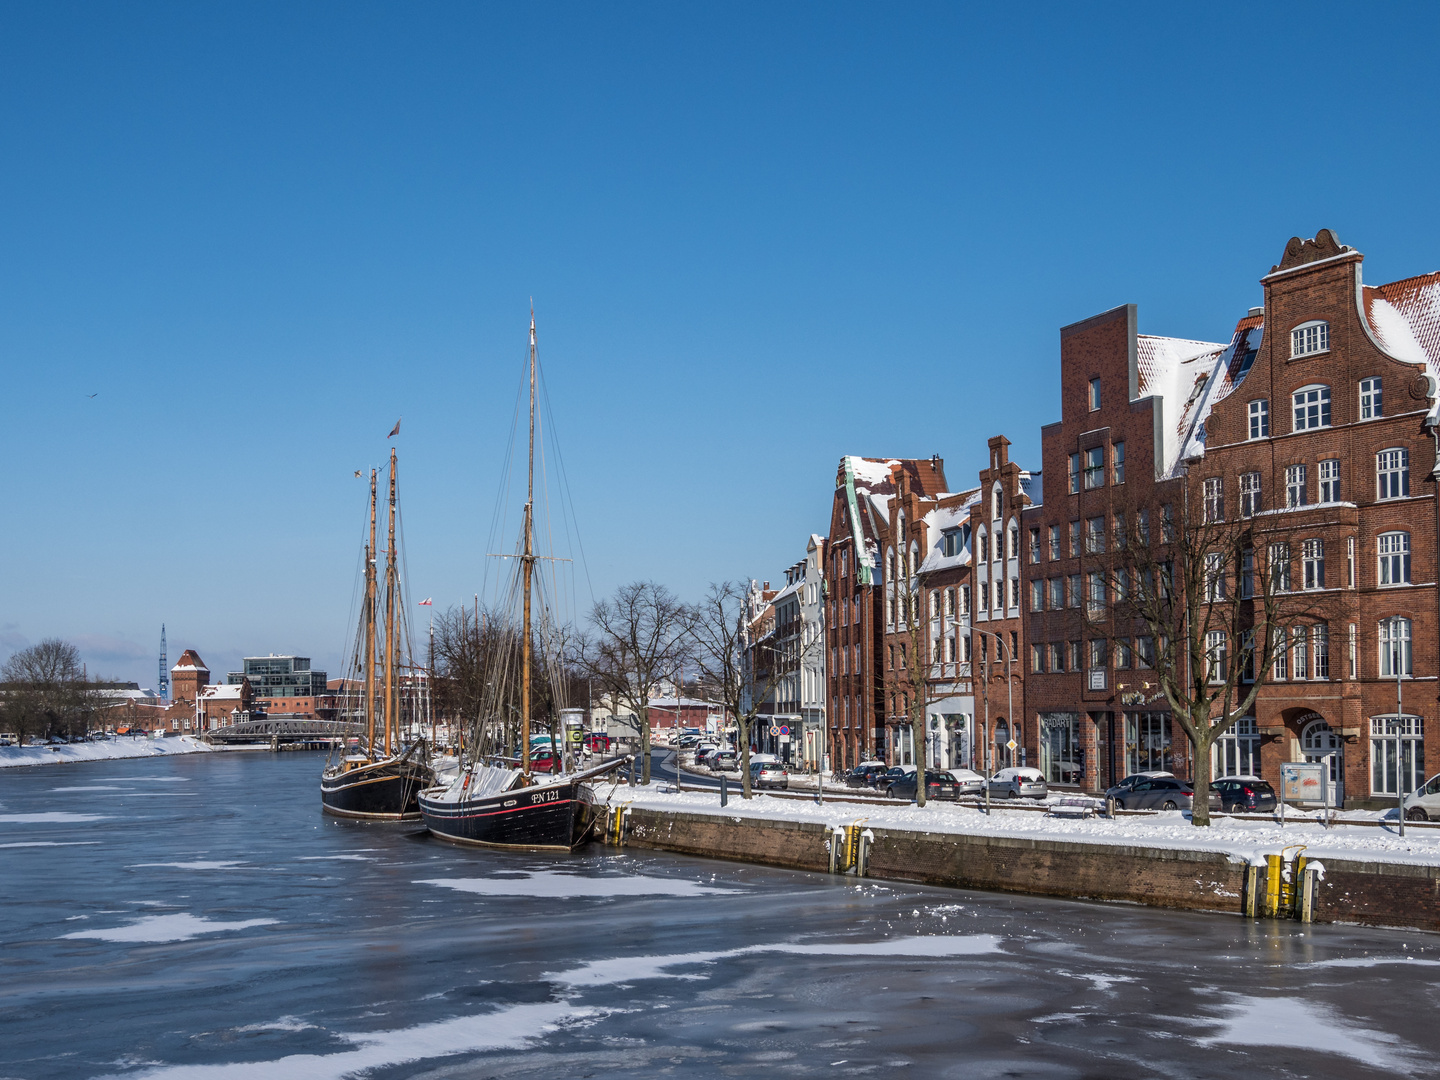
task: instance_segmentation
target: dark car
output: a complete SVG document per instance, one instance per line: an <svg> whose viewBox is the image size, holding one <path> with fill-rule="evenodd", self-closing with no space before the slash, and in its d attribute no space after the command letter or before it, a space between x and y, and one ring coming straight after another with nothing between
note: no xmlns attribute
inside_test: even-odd
<svg viewBox="0 0 1440 1080"><path fill-rule="evenodd" d="M1254 778L1222 778L1212 782L1211 791L1219 795L1222 810L1226 812L1264 812L1274 810L1277 805L1277 794L1268 782Z"/></svg>
<svg viewBox="0 0 1440 1080"><path fill-rule="evenodd" d="M844 783L849 787L874 787L878 777L886 772L887 766L882 762L869 762L858 765L847 772L844 777Z"/></svg>
<svg viewBox="0 0 1440 1080"><path fill-rule="evenodd" d="M1107 797L1120 798L1132 791L1136 785L1144 781L1157 778L1173 778L1173 773L1166 771L1146 771L1129 775L1125 777L1105 792Z"/></svg>
<svg viewBox="0 0 1440 1080"><path fill-rule="evenodd" d="M1171 777L1156 777L1140 780L1129 791L1115 797L1117 808L1125 809L1190 810L1193 803L1193 784ZM1220 809L1221 803L1218 793L1212 788L1209 800L1212 809Z"/></svg>
<svg viewBox="0 0 1440 1080"><path fill-rule="evenodd" d="M945 771L927 772L926 779L926 791L927 799L934 800L941 799L953 801L958 798L958 786L954 777ZM890 784L887 793L891 798L915 800L918 786L916 771L911 771Z"/></svg>

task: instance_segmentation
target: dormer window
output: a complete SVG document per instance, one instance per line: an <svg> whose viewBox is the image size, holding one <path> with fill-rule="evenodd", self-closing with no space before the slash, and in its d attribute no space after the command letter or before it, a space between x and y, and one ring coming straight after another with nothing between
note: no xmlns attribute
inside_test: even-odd
<svg viewBox="0 0 1440 1080"><path fill-rule="evenodd" d="M1328 322L1321 320L1315 320L1300 325L1292 330L1292 358L1305 356L1329 350L1329 333Z"/></svg>
<svg viewBox="0 0 1440 1080"><path fill-rule="evenodd" d="M944 530L942 534L941 543L943 557L953 557L959 555L962 549L961 531L958 527Z"/></svg>

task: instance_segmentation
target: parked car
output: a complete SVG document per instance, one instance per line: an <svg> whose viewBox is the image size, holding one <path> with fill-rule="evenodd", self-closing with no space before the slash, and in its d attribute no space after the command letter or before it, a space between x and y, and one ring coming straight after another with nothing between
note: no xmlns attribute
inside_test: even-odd
<svg viewBox="0 0 1440 1080"><path fill-rule="evenodd" d="M674 745L679 749L691 749L697 746L700 742L700 736L689 734L684 734L674 741Z"/></svg>
<svg viewBox="0 0 1440 1080"><path fill-rule="evenodd" d="M733 750L721 749L711 754L707 759L707 766L714 772L733 771L737 768L737 755Z"/></svg>
<svg viewBox="0 0 1440 1080"><path fill-rule="evenodd" d="M1253 776L1239 777L1224 777L1211 782L1211 792L1218 794L1223 812L1263 812L1273 810L1277 807L1277 795L1269 783Z"/></svg>
<svg viewBox="0 0 1440 1080"><path fill-rule="evenodd" d="M860 763L845 774L844 779L845 786L858 788L865 787L875 787L878 777L887 771L887 767L884 762L876 761L871 761Z"/></svg>
<svg viewBox="0 0 1440 1080"><path fill-rule="evenodd" d="M1437 774L1404 799L1405 820L1412 821L1440 820L1440 774Z"/></svg>
<svg viewBox="0 0 1440 1080"><path fill-rule="evenodd" d="M1105 792L1106 797L1120 798L1132 791L1137 784L1145 780L1156 778L1173 777L1173 773L1166 771L1142 771L1125 777Z"/></svg>
<svg viewBox="0 0 1440 1080"><path fill-rule="evenodd" d="M967 769L956 768L947 771L955 786L955 798L983 794L985 786L985 779L980 773Z"/></svg>
<svg viewBox="0 0 1440 1080"><path fill-rule="evenodd" d="M927 770L926 779L926 800L954 800L958 797L956 780L949 771L939 770L932 772ZM914 800L918 789L917 772L912 769L906 776L893 782L887 792L892 798L897 798Z"/></svg>
<svg viewBox="0 0 1440 1080"><path fill-rule="evenodd" d="M752 788L788 789L788 773L783 763L778 760L772 758L768 760L751 760L750 775Z"/></svg>
<svg viewBox="0 0 1440 1080"><path fill-rule="evenodd" d="M1172 777L1149 778L1139 781L1125 795L1116 797L1117 808L1125 809L1190 810L1193 804L1193 784ZM1209 801L1211 808L1217 810L1221 808L1220 794L1212 788Z"/></svg>
<svg viewBox="0 0 1440 1080"><path fill-rule="evenodd" d="M907 772L914 772L914 766L895 765L876 775L874 785L877 791L884 793L888 790L889 786L897 780L903 779Z"/></svg>
<svg viewBox="0 0 1440 1080"><path fill-rule="evenodd" d="M1048 786L1043 775L1038 769L1029 767L1013 767L1000 770L989 779L989 788L991 797L1012 798L1045 798L1048 793Z"/></svg>
<svg viewBox="0 0 1440 1080"><path fill-rule="evenodd" d="M591 756L606 756L611 753L612 741L608 734L591 732L584 737L583 746L584 753Z"/></svg>
<svg viewBox="0 0 1440 1080"><path fill-rule="evenodd" d="M703 766L709 754L719 749L719 747L712 743L703 743L694 748L694 764L697 766Z"/></svg>

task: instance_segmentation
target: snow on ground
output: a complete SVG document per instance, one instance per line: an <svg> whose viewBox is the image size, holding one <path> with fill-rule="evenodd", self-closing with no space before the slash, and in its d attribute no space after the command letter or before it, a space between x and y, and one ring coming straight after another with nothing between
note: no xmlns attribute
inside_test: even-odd
<svg viewBox="0 0 1440 1080"><path fill-rule="evenodd" d="M600 785L596 794L612 804L728 817L819 822L833 826L863 821L868 827L921 832L1075 842L1221 853L1251 863L1264 863L1264 856L1303 843L1307 859L1371 860L1381 862L1440 866L1440 829L1409 829L1402 840L1391 822L1377 827L1325 826L1311 816L1287 816L1287 823L1217 817L1209 828L1196 828L1182 810L1115 819L1056 817L1033 810L1007 810L997 805L989 816L982 809L931 801L926 807L813 802L758 795L747 802L733 791L725 808L719 807L718 792L670 792L667 785L653 784L643 789Z"/></svg>
<svg viewBox="0 0 1440 1080"><path fill-rule="evenodd" d="M90 742L48 746L0 747L0 768L17 766L132 758L213 751L213 747L190 736L160 738L138 737L132 738L124 736L101 742Z"/></svg>

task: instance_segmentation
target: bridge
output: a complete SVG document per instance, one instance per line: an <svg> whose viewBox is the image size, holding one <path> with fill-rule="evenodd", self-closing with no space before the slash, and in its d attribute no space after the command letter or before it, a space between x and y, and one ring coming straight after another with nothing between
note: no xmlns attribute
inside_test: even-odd
<svg viewBox="0 0 1440 1080"><path fill-rule="evenodd" d="M323 748L360 733L360 725L352 722L309 719L267 718L236 722L210 731L203 736L209 742L222 745L267 743L277 749L281 746Z"/></svg>

